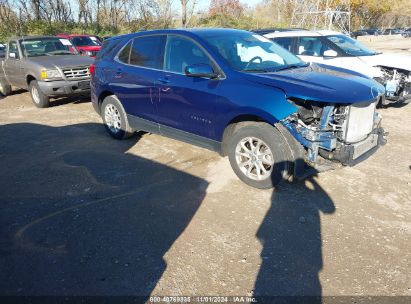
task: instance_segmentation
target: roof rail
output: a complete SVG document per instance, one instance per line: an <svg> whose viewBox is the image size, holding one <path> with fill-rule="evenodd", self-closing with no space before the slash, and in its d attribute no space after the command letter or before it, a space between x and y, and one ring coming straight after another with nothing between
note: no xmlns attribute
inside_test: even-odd
<svg viewBox="0 0 411 304"><path fill-rule="evenodd" d="M297 31L302 31L307 30L309 29L301 28L267 28L265 29L259 29L251 30L252 32L262 35L264 35L269 33L278 32Z"/></svg>

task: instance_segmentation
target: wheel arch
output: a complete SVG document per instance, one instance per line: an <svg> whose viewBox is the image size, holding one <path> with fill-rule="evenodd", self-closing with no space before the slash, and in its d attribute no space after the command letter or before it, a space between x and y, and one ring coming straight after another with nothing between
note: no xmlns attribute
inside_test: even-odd
<svg viewBox="0 0 411 304"><path fill-rule="evenodd" d="M31 74L27 74L26 77L26 84L28 88L30 84L33 80L37 80L36 77Z"/></svg>
<svg viewBox="0 0 411 304"><path fill-rule="evenodd" d="M227 154L227 145L228 139L238 128L248 124L259 122L263 122L274 126L277 121L274 117L268 115L268 112L266 115L256 114L249 114L239 113L233 117L224 124L224 128L221 135L221 155L226 156Z"/></svg>
<svg viewBox="0 0 411 304"><path fill-rule="evenodd" d="M292 175L298 178L304 175L305 168L304 159L305 151L303 147L288 131L279 121L273 118L273 120L269 120L261 116L255 115L239 115L232 118L227 124L222 135L221 150L221 156L228 156L228 140L233 133L239 128L248 125L246 124L265 123L270 125L280 133L286 147L288 167L288 177Z"/></svg>
<svg viewBox="0 0 411 304"><path fill-rule="evenodd" d="M101 104L102 104L104 99L109 96L114 95L115 95L112 91L106 90L102 91L98 97L98 106L100 110Z"/></svg>

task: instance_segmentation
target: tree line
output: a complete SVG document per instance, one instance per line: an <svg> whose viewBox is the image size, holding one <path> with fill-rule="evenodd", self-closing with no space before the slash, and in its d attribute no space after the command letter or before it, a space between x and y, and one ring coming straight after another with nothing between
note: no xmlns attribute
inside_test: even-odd
<svg viewBox="0 0 411 304"><path fill-rule="evenodd" d="M206 8L200 8L199 0L0 0L0 41L4 40L13 35L50 35L58 33L87 33L108 36L117 34L157 28L188 27L230 27L248 29L271 27L290 27L298 9L303 3L307 8L316 6L323 10L325 4L338 8L348 9L347 2L351 11L350 21L352 29L363 27L411 27L411 2L407 0L393 0L389 1L373 0L263 0L254 6L250 6L238 0L211 0Z"/></svg>

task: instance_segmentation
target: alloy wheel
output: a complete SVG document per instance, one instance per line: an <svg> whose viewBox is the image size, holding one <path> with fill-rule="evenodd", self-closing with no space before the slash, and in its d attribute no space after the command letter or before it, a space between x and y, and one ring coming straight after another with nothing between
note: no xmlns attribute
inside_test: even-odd
<svg viewBox="0 0 411 304"><path fill-rule="evenodd" d="M116 133L117 133L122 130L121 129L121 118L120 113L116 106L110 103L105 108L104 118L107 125L111 132Z"/></svg>
<svg viewBox="0 0 411 304"><path fill-rule="evenodd" d="M256 180L264 180L270 177L273 170L274 162L274 158L273 154L271 150L265 142L258 138L254 137L246 137L239 141L236 147L235 152L235 158L238 166L245 176L251 179Z"/></svg>

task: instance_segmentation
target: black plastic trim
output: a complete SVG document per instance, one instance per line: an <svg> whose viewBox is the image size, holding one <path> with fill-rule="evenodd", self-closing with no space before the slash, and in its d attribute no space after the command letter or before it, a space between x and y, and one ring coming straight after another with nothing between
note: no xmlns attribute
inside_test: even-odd
<svg viewBox="0 0 411 304"><path fill-rule="evenodd" d="M200 147L205 148L209 150L217 152L221 154L221 142L217 141L197 135L170 127L147 120L133 115L128 114L127 118L130 125L133 129L161 135L178 140Z"/></svg>

